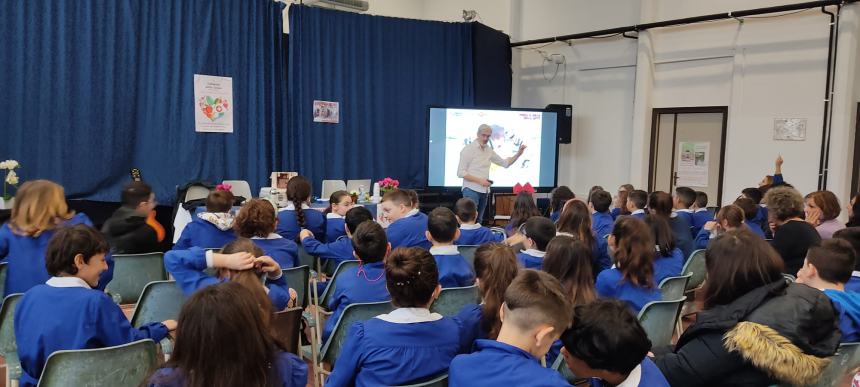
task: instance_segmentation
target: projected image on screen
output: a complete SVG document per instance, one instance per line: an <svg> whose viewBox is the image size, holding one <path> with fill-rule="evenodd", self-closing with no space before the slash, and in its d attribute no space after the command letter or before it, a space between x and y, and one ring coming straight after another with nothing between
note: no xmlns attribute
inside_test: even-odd
<svg viewBox="0 0 860 387"><path fill-rule="evenodd" d="M514 156L521 145L527 145L524 153L512 164L507 168L494 164L490 165L489 180L493 181L493 187L511 187L519 183L529 182L536 187L553 187L555 183L557 158L556 127L556 113L537 110L496 110L449 108L430 108L429 115L428 180L428 186L460 187L464 180L456 175L461 151L477 139L478 128L482 125L488 125L492 130L488 144L494 152L504 159Z"/></svg>
<svg viewBox="0 0 860 387"><path fill-rule="evenodd" d="M490 178L496 186L512 186L518 183L539 181L541 138L541 113L532 112L449 109L446 115L447 130L446 135L446 149L461 149L476 139L477 128L482 124L488 124L492 129L492 134L488 144L503 160L514 155L522 144L528 145L525 152L515 163L507 168L494 164L490 166ZM460 156L459 152L446 152L445 163L445 186L459 186L463 180L456 176Z"/></svg>

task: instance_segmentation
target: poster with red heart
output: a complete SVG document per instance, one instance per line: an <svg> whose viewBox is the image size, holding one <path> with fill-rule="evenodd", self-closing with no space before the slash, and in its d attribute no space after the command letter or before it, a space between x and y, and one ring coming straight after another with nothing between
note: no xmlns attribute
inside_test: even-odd
<svg viewBox="0 0 860 387"><path fill-rule="evenodd" d="M195 120L195 132L233 133L233 113L232 78L208 75L194 74Z"/></svg>

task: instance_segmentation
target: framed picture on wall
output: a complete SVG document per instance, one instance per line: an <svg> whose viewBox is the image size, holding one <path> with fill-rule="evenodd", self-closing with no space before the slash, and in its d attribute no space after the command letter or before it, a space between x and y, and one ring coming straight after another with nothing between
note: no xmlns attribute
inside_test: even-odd
<svg viewBox="0 0 860 387"><path fill-rule="evenodd" d="M774 118L773 137L774 140L787 141L806 141L806 134L807 118Z"/></svg>

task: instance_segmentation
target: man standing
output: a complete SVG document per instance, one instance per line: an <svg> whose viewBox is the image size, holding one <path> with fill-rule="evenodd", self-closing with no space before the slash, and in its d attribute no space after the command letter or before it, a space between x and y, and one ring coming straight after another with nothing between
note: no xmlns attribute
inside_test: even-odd
<svg viewBox="0 0 860 387"><path fill-rule="evenodd" d="M477 132L477 139L468 145L461 151L457 175L463 179L462 197L472 199L476 204L478 213L477 220L479 224L483 218L483 214L487 204L487 196L492 183L489 179L489 172L491 163L507 168L515 162L523 153L526 148L525 144L520 145L516 154L504 160L487 144L492 134L492 129L489 125L481 124Z"/></svg>

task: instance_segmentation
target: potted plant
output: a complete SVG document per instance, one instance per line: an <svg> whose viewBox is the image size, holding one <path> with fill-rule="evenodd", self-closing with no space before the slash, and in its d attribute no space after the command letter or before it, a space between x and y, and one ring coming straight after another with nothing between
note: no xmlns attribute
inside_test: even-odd
<svg viewBox="0 0 860 387"><path fill-rule="evenodd" d="M387 177L377 182L379 185L381 194L383 195L386 193L398 188L399 186L399 181L391 178Z"/></svg>

